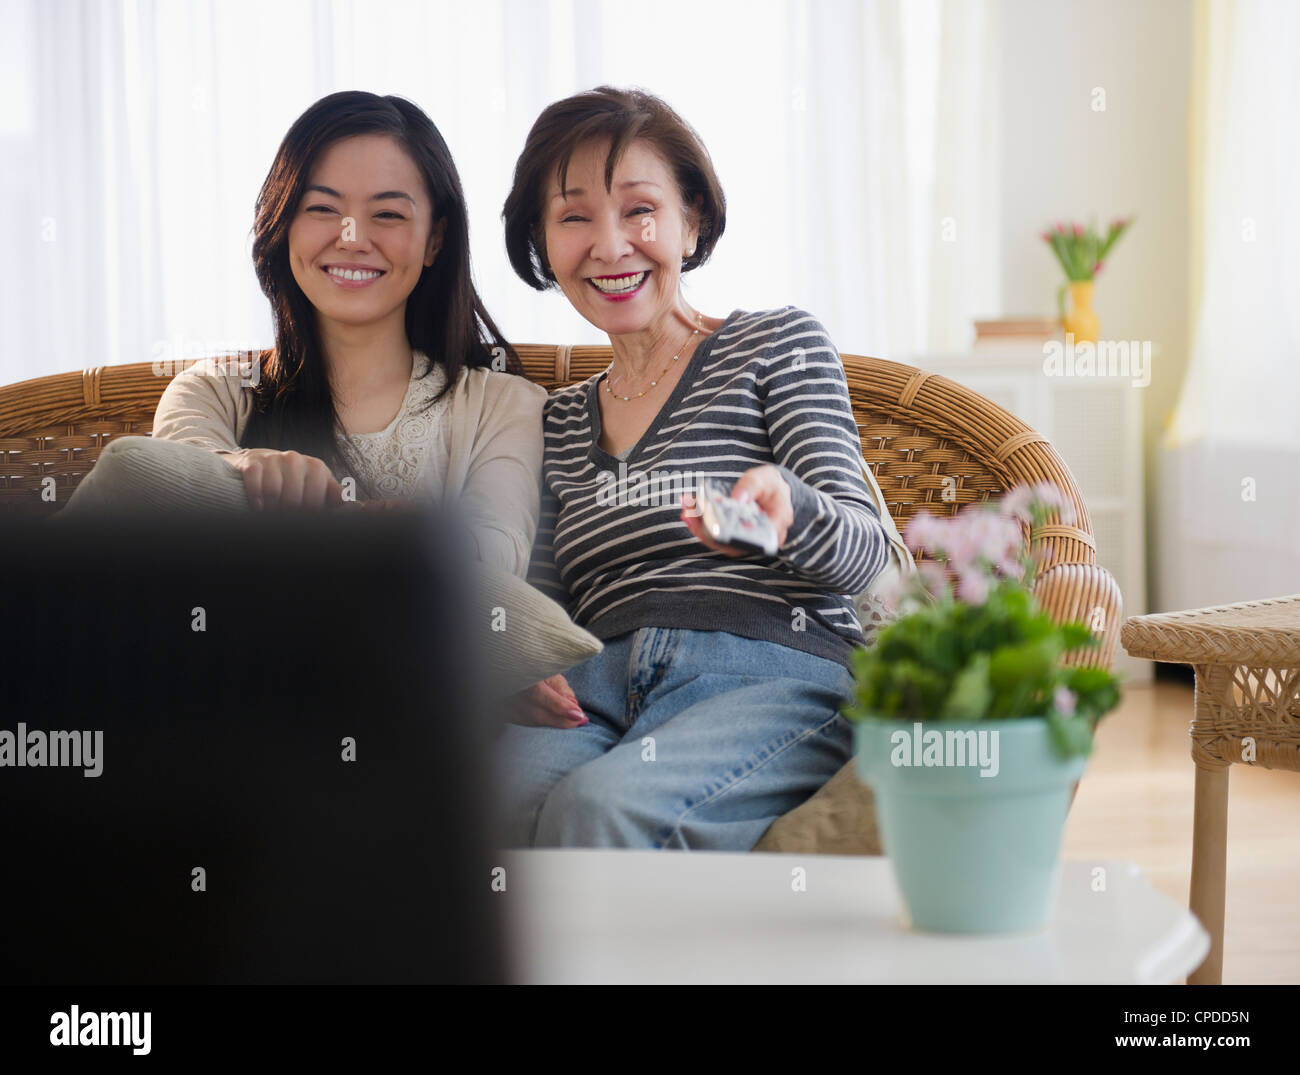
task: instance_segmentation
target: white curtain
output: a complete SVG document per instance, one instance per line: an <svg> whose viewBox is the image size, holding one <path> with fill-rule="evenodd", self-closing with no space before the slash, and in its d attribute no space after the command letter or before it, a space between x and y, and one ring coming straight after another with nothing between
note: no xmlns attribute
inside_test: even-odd
<svg viewBox="0 0 1300 1075"><path fill-rule="evenodd" d="M475 274L488 308L511 339L522 342L601 342L560 296L533 293L513 276L505 257L499 216L517 154L537 113L552 100L604 82L640 86L661 95L701 132L729 197L728 228L710 265L686 278L690 300L711 315L795 303L822 318L841 350L895 357L965 346L971 316L997 309L996 109L988 88L996 69L984 0L662 1L649 9L595 0L419 0L208 0L0 0L8 41L0 80L0 181L16 243L0 269L0 384L58 371L271 344L271 322L249 258L253 203L282 135L308 104L332 91L358 88L408 97L429 113L452 148L469 201Z"/></svg>
<svg viewBox="0 0 1300 1075"><path fill-rule="evenodd" d="M1300 451L1300 202L1297 198L1300 158L1300 5L1288 0L1200 0L1192 114L1193 154L1193 342L1188 372L1167 437L1168 447L1233 445Z"/></svg>
<svg viewBox="0 0 1300 1075"><path fill-rule="evenodd" d="M1300 589L1300 317L1300 206L1295 198L1300 167L1297 116L1300 112L1300 6L1288 0L1197 0L1191 106L1191 353L1184 385L1158 455L1154 609L1186 609L1293 593Z"/></svg>

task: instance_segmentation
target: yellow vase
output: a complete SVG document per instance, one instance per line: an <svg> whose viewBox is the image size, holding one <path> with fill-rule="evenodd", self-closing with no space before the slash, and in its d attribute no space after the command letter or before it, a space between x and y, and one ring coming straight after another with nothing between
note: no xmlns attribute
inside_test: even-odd
<svg viewBox="0 0 1300 1075"><path fill-rule="evenodd" d="M1075 342L1086 341L1096 343L1099 337L1099 321L1092 307L1093 293L1093 281L1078 281L1069 283L1071 310L1063 317L1063 327L1066 332L1072 334Z"/></svg>

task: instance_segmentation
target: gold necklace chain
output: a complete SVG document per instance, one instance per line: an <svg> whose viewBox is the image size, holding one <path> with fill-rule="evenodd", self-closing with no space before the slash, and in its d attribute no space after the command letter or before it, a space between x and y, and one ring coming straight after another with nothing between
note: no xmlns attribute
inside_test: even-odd
<svg viewBox="0 0 1300 1075"><path fill-rule="evenodd" d="M605 381L606 390L611 397L625 401L642 398L652 389L657 386L658 382L680 358L682 352L695 336L699 336L702 326L702 314L697 313L697 326L692 333L657 378L651 381L649 386L641 392L633 396L622 396L614 393L608 375L613 369L613 362L607 367Z"/></svg>

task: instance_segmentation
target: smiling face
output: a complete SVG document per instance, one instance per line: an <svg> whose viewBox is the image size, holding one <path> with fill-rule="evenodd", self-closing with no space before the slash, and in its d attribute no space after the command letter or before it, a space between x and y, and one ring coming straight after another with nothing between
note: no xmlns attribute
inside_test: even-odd
<svg viewBox="0 0 1300 1075"><path fill-rule="evenodd" d="M666 162L647 142L636 140L629 145L614 170L612 189L606 190L604 175L609 143L589 143L576 149L569 163L564 193L555 175L546 193L542 217L545 257L559 287L582 317L612 336L656 330L672 312L677 301L682 257L695 246L699 232L682 204L681 192Z"/></svg>
<svg viewBox="0 0 1300 1075"><path fill-rule="evenodd" d="M431 265L441 244L445 220L433 220L433 206L418 167L394 138L384 135L363 135L343 139L327 147L316 159L289 231L289 259L294 278L321 317L352 326L376 323L393 316L404 317L405 304L425 267Z"/></svg>

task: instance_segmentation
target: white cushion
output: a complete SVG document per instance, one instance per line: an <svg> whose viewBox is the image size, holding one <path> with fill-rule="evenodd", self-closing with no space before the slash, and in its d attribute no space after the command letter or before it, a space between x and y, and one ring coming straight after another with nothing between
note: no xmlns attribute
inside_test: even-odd
<svg viewBox="0 0 1300 1075"><path fill-rule="evenodd" d="M603 642L572 622L562 606L517 576L488 564L475 564L472 630L483 659L489 700L504 698L565 670L603 651Z"/></svg>

